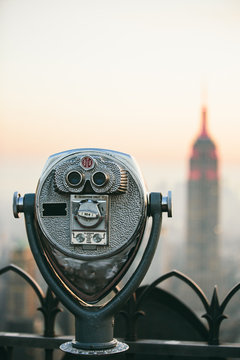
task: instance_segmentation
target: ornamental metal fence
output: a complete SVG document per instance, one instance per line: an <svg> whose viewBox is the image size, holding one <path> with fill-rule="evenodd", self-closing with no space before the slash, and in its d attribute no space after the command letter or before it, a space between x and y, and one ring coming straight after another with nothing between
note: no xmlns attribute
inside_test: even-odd
<svg viewBox="0 0 240 360"><path fill-rule="evenodd" d="M179 271L174 270L161 276L150 285L141 287L134 293L121 311L115 315L115 337L123 339L129 346L129 351L116 355L111 355L108 359L115 357L119 359L219 359L240 358L240 343L227 343L222 341L220 336L222 323L226 321L230 322L235 319L227 318L226 309L240 288L240 282L233 287L220 303L216 286L213 290L212 296L210 300L195 282ZM61 344L72 339L71 333L63 336L56 336L56 318L61 309L61 304L49 287L45 293L37 282L27 273L19 267L14 265L10 265L0 269L0 276L13 271L16 276L20 276L33 290L40 305L37 310L42 313L43 331L42 335L31 333L0 332L0 360L18 359L19 349L27 349L31 355L31 349L43 349L39 358L47 360L62 359L74 359L79 357L62 353L58 349ZM161 284L171 278L184 283L195 295L201 303L204 310L201 314L194 312L182 301L162 288ZM35 359L34 354L29 357ZM202 317L206 320L204 324Z"/></svg>

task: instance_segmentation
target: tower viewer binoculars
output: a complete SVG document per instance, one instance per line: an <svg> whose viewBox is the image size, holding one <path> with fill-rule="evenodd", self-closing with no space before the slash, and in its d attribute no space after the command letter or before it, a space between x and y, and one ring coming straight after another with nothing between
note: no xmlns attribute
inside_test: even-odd
<svg viewBox="0 0 240 360"><path fill-rule="evenodd" d="M23 198L16 191L13 202L13 210L15 218L24 211L27 233L31 249L41 273L51 288L67 308L76 316L76 337L74 341L61 345L62 350L73 354L92 355L122 352L127 349L127 345L113 338L113 316L139 285L148 270L158 242L161 226L162 212L167 212L172 217L171 192L165 198L159 193L147 193L140 171L132 157L123 153L107 150L90 148L66 151L50 156L42 172L35 194L26 194ZM143 255L134 273L118 293L113 291L127 272L138 252L148 217L153 217L151 233Z"/></svg>

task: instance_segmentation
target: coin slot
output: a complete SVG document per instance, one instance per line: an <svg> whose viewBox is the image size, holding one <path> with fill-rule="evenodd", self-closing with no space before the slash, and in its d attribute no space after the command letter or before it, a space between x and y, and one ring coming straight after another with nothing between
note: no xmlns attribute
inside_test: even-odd
<svg viewBox="0 0 240 360"><path fill-rule="evenodd" d="M65 216L67 215L67 211L66 210L67 204L65 203L44 203L43 206L43 216Z"/></svg>

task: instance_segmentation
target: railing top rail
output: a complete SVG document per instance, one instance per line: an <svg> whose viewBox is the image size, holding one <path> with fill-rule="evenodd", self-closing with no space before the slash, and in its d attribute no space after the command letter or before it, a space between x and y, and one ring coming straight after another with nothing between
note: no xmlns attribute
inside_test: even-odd
<svg viewBox="0 0 240 360"><path fill-rule="evenodd" d="M141 339L137 341L127 341L129 347L128 354L147 354L177 356L184 356L188 357L193 356L210 358L208 357L217 357L226 358L224 357L240 358L240 343L229 343L222 345L211 345L201 342L179 341L169 340ZM53 337L45 337L38 335L32 334L16 333L0 332L0 346L19 347L27 347L49 349L58 349L60 344L64 342L72 339L72 336L64 336L52 338Z"/></svg>

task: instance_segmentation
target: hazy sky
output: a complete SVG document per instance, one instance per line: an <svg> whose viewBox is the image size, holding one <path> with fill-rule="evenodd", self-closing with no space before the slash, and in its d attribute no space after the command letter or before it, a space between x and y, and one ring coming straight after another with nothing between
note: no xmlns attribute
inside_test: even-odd
<svg viewBox="0 0 240 360"><path fill-rule="evenodd" d="M65 149L83 147L97 147L110 148L130 153L139 159L145 159L176 162L186 160L192 140L199 130L202 102L207 102L209 118L209 129L219 145L222 162L240 164L240 96L240 0L230 0L80 0L0 0L0 85L1 155L25 156L34 155L45 159L48 155Z"/></svg>
<svg viewBox="0 0 240 360"><path fill-rule="evenodd" d="M0 0L0 243L8 245L26 238L23 218L19 220L13 219L11 207L13 192L17 190L22 194L35 191L42 167L50 154L71 148L94 147L108 148L132 154L139 162L150 191L162 191L173 190L173 219L164 219L165 236L164 247L171 252L171 240L175 244L185 239L186 184L188 159L192 142L200 131L201 109L204 103L208 109L209 131L217 143L220 157L221 189L221 222L223 229L222 237L225 248L231 250L231 258L239 254L240 167L240 0L40 0ZM231 248L228 242L236 244Z"/></svg>

